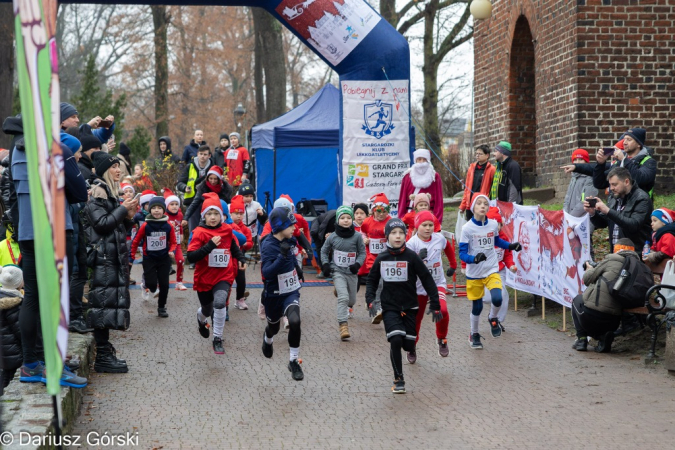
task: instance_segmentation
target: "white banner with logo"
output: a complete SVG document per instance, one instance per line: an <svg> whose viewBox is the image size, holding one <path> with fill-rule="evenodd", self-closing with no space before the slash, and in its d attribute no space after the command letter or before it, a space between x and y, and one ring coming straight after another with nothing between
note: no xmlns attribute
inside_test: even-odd
<svg viewBox="0 0 675 450"><path fill-rule="evenodd" d="M343 149L342 170L343 204L366 202L372 196L383 191L390 201L392 215L398 210L398 199L403 173L409 167L410 159L409 121L408 112L409 84L407 80L377 81L360 81L342 80L341 89L343 105Z"/></svg>
<svg viewBox="0 0 675 450"><path fill-rule="evenodd" d="M555 301L569 308L574 298L585 290L582 280L583 276L583 263L590 260L590 239L588 214L578 219L562 211L548 211L536 206L522 206L504 202L497 202L503 221L503 230L510 242L520 242L523 248L520 252L513 252L513 257L517 270L515 274L507 270L506 285L518 290L542 296Z"/></svg>

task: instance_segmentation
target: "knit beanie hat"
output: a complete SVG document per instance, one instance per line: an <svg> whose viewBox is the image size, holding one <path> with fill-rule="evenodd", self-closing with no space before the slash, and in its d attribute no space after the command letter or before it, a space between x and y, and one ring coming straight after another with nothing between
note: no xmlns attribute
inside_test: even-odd
<svg viewBox="0 0 675 450"><path fill-rule="evenodd" d="M295 212L294 202L290 196L286 194L281 194L279 198L281 199L282 198L288 200L289 203L290 201L292 211Z"/></svg>
<svg viewBox="0 0 675 450"><path fill-rule="evenodd" d="M229 134L230 139L233 136L237 137L237 138L241 144L241 137L239 133L237 132L233 132Z"/></svg>
<svg viewBox="0 0 675 450"><path fill-rule="evenodd" d="M636 140L641 147L645 147L646 137L646 130L643 128L631 128L626 133L625 131L624 136L629 136Z"/></svg>
<svg viewBox="0 0 675 450"><path fill-rule="evenodd" d="M79 115L76 109L73 105L66 102L61 102L60 105L60 121L62 122L71 117L75 115Z"/></svg>
<svg viewBox="0 0 675 450"><path fill-rule="evenodd" d="M618 252L626 250L631 251L635 251L635 245L632 240L631 240L627 238L622 238L618 240L614 246L614 253L618 253Z"/></svg>
<svg viewBox="0 0 675 450"><path fill-rule="evenodd" d="M421 224L425 222L430 221L434 223L434 227L438 222L438 219L436 218L434 214L429 211L423 211L415 215L414 225L416 229L420 227Z"/></svg>
<svg viewBox="0 0 675 450"><path fill-rule="evenodd" d="M357 210L362 210L366 215L367 217L369 214L369 210L367 205L363 203L358 203L353 205L353 210L354 214Z"/></svg>
<svg viewBox="0 0 675 450"><path fill-rule="evenodd" d="M338 223L341 216L345 214L349 215L352 219L353 221L354 217L354 212L352 208L348 206L344 205L342 206L341 206L337 209L335 219L336 223Z"/></svg>
<svg viewBox="0 0 675 450"><path fill-rule="evenodd" d="M486 216L489 220L490 219L497 221L499 223L503 223L503 220L499 210L497 207L490 207Z"/></svg>
<svg viewBox="0 0 675 450"><path fill-rule="evenodd" d="M157 195L155 191L151 190L145 190L141 192L140 203L141 206L145 204L150 202L151 199Z"/></svg>
<svg viewBox="0 0 675 450"><path fill-rule="evenodd" d="M415 195L411 195L412 198L413 196L413 209L415 209L420 202L425 202L430 205L431 194L427 193L419 193Z"/></svg>
<svg viewBox="0 0 675 450"><path fill-rule="evenodd" d="M580 148L575 150L572 154L571 159L573 163L575 161L574 160L578 158L582 158L586 163L589 163L590 158L589 157L588 151Z"/></svg>
<svg viewBox="0 0 675 450"><path fill-rule="evenodd" d="M495 149L506 156L510 157L511 155L512 148L510 143L506 141L500 141L497 145Z"/></svg>
<svg viewBox="0 0 675 450"><path fill-rule="evenodd" d="M123 141L120 145L118 153L123 156L127 156L126 157L130 156L131 150Z"/></svg>
<svg viewBox="0 0 675 450"><path fill-rule="evenodd" d="M170 203L174 202L178 202L178 203L180 207L180 198L173 193L170 189L166 188L162 189L162 191L164 198L165 204L167 207Z"/></svg>
<svg viewBox="0 0 675 450"><path fill-rule="evenodd" d="M218 166L213 166L208 170L207 175L207 180L209 175L216 175L221 181L223 178L223 169Z"/></svg>
<svg viewBox="0 0 675 450"><path fill-rule="evenodd" d="M655 217L667 225L668 224L673 223L673 218L675 218L675 212L671 210L664 208L660 208L653 211L651 216Z"/></svg>
<svg viewBox="0 0 675 450"><path fill-rule="evenodd" d="M222 208L218 194L211 192L203 194L203 200L201 212L201 218L203 219L206 213L210 210L216 210L220 215L222 220L224 216Z"/></svg>
<svg viewBox="0 0 675 450"><path fill-rule="evenodd" d="M226 133L222 133L219 138L219 140L226 139L227 139L229 143L229 135Z"/></svg>
<svg viewBox="0 0 675 450"><path fill-rule="evenodd" d="M414 161L419 157L426 158L427 162L431 162L430 159L430 151L426 149L418 149L413 152L413 161Z"/></svg>
<svg viewBox="0 0 675 450"><path fill-rule="evenodd" d="M1 268L0 269L0 284L4 289L18 290L23 284L23 273L21 268L16 265L8 264Z"/></svg>
<svg viewBox="0 0 675 450"><path fill-rule="evenodd" d="M255 192L253 187L250 183L246 182L241 184L239 188L238 193L243 196L248 195L255 195Z"/></svg>
<svg viewBox="0 0 675 450"><path fill-rule="evenodd" d="M132 192L132 194L135 194L135 190L132 184L126 183L127 182L122 182L120 185L120 190L123 191L130 189Z"/></svg>
<svg viewBox="0 0 675 450"><path fill-rule="evenodd" d="M83 152L96 148L100 149L102 144L98 138L92 135L85 134L81 136L80 140Z"/></svg>
<svg viewBox="0 0 675 450"><path fill-rule="evenodd" d="M275 234L280 232L295 224L296 223L296 219L294 215L289 208L283 207L275 207L271 212L269 216L269 220L272 231Z"/></svg>
<svg viewBox="0 0 675 450"><path fill-rule="evenodd" d="M61 134L61 143L63 144L74 154L79 150L82 145L81 141L77 138L68 134ZM97 138L90 136L97 142L99 147L101 145Z"/></svg>
<svg viewBox="0 0 675 450"><path fill-rule="evenodd" d="M99 155L94 162L94 168L97 175L102 177L110 167L111 167L115 164L119 164L120 163L119 159L115 156L109 155L103 152L96 152L98 153L102 153L106 156Z"/></svg>
<svg viewBox="0 0 675 450"><path fill-rule="evenodd" d="M388 240L388 238L393 229L398 228L402 229L404 233L407 233L407 228L403 221L401 219L397 218L392 218L386 223L385 228L385 236Z"/></svg>
<svg viewBox="0 0 675 450"><path fill-rule="evenodd" d="M154 196L150 201L148 210L150 210L154 207L156 206L160 206L165 213L166 211L166 206L164 197L160 196Z"/></svg>
<svg viewBox="0 0 675 450"><path fill-rule="evenodd" d="M371 197L369 200L373 205L373 209L377 208L378 207L382 207L388 212L390 207L388 199L384 193L378 193Z"/></svg>
<svg viewBox="0 0 675 450"><path fill-rule="evenodd" d="M293 203L290 201L290 197L287 196L287 195L283 195L275 201L273 205L274 208L280 207L284 207L287 208L292 211L294 207Z"/></svg>
<svg viewBox="0 0 675 450"><path fill-rule="evenodd" d="M230 212L234 212L243 213L245 212L245 208L244 201L242 195L237 195L233 197L232 196L231 202L229 208Z"/></svg>
<svg viewBox="0 0 675 450"><path fill-rule="evenodd" d="M475 193L472 199L471 205L470 209L472 213L474 212L474 208L476 204L477 199L481 197L486 199L487 200L489 204L489 199L486 195L479 193Z"/></svg>

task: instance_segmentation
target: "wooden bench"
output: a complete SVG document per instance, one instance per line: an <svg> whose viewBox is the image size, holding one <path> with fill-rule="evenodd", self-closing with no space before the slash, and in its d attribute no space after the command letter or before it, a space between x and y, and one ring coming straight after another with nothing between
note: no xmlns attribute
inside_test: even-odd
<svg viewBox="0 0 675 450"><path fill-rule="evenodd" d="M637 308L625 309L624 312L641 316L646 316L646 323L652 331L651 344L647 357L648 361L656 359L655 350L658 334L663 324L665 324L664 316L671 309L666 306L666 299L660 290L675 290L675 286L659 284L652 287L647 291L645 302L645 306Z"/></svg>

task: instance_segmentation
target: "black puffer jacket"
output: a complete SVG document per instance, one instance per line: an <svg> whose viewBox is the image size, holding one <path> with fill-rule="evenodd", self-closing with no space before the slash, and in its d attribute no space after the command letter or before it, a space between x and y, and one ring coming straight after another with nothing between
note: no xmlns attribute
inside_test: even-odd
<svg viewBox="0 0 675 450"><path fill-rule="evenodd" d="M22 298L17 291L11 290L0 289L0 337L2 345L2 370L14 370L20 368L23 362L22 355L22 349L19 325L19 311Z"/></svg>
<svg viewBox="0 0 675 450"><path fill-rule="evenodd" d="M127 231L134 223L128 219L128 210L120 205L117 196L112 193L109 187L102 179L97 177L93 181L91 198L83 210L83 224L87 245L87 264L94 269L90 285L89 303L90 307L86 323L92 328L125 330L129 327L130 319L129 309L130 299L128 288L128 252L126 244Z"/></svg>

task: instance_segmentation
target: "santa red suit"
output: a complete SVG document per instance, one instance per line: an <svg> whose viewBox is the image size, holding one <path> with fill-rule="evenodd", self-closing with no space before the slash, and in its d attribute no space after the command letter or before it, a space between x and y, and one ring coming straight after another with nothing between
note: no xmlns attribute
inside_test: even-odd
<svg viewBox="0 0 675 450"><path fill-rule="evenodd" d="M420 193L427 193L431 194L430 207L431 212L436 216L441 224L443 220L443 191L442 182L439 174L434 169L430 162L430 154L429 150L423 149L418 149L413 154L414 160L421 157L426 159L426 162L413 164L404 174L400 191L397 216L402 218L407 213L413 209L413 200L409 200L411 195L416 195Z"/></svg>

